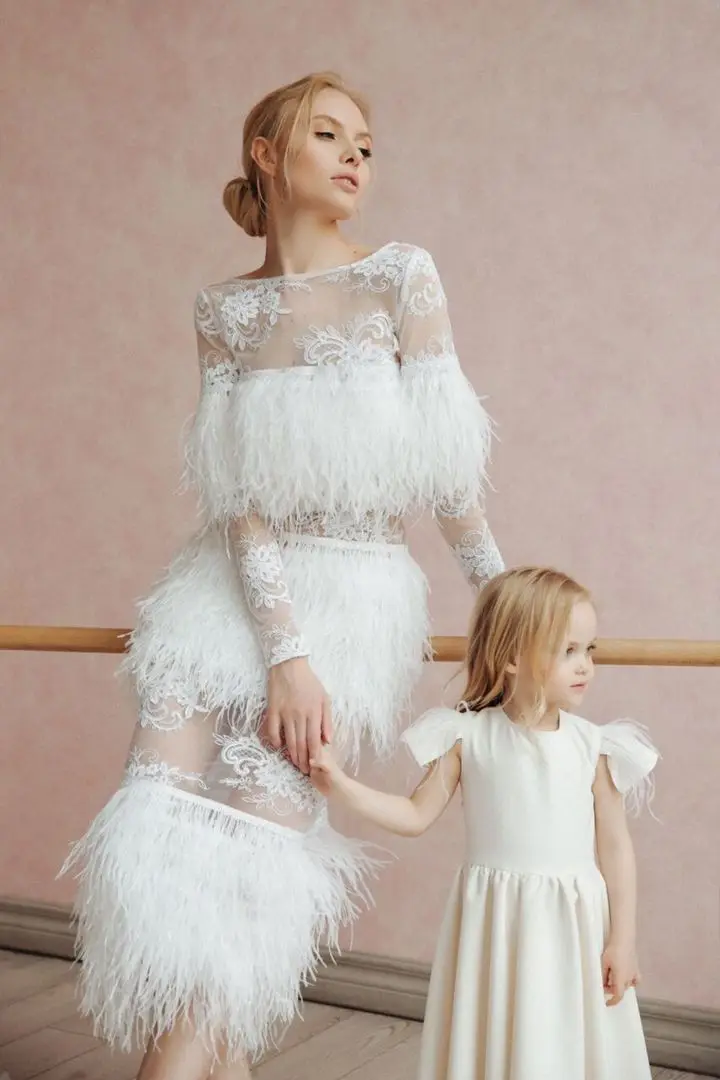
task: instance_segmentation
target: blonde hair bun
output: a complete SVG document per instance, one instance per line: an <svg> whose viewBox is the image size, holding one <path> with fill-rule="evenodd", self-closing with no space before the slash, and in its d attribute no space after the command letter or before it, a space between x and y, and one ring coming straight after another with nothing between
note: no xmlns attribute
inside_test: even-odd
<svg viewBox="0 0 720 1080"><path fill-rule="evenodd" d="M251 237L261 237L265 235L265 217L258 199L249 180L243 176L238 176L227 183L223 192L223 205L233 221Z"/></svg>

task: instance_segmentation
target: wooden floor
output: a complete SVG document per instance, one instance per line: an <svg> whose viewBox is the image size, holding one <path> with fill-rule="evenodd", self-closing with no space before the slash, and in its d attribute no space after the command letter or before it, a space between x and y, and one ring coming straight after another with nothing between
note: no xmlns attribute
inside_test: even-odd
<svg viewBox="0 0 720 1080"><path fill-rule="evenodd" d="M134 1080L140 1055L113 1054L93 1037L89 1023L76 1013L74 974L66 961L0 952L0 1080ZM297 1022L286 1037L281 1051L272 1054L255 1069L256 1080L415 1080L419 1045L420 1024L412 1022L307 1003L302 1020ZM689 1074L659 1069L652 1073L659 1080L691 1080Z"/></svg>

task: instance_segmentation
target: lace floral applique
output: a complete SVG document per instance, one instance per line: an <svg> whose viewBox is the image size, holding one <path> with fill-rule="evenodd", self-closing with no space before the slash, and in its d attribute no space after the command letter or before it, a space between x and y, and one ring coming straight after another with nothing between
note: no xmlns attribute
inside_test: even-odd
<svg viewBox="0 0 720 1080"><path fill-rule="evenodd" d="M505 565L496 542L487 523L483 528L466 532L452 549L467 579L477 586L481 585L504 571Z"/></svg>
<svg viewBox="0 0 720 1080"><path fill-rule="evenodd" d="M258 280L239 283L237 290L224 297L219 308L226 328L228 342L235 351L258 350L266 343L281 315L291 315L291 308L281 306L281 295L276 282L271 280L265 281ZM283 279L283 289L310 291L310 286L301 282L294 282Z"/></svg>
<svg viewBox="0 0 720 1080"><path fill-rule="evenodd" d="M125 772L125 783L130 783L139 779L148 779L171 786L176 786L186 783L194 785L203 790L207 790L207 786L201 774L185 772L178 767L169 764L161 759L158 751L136 748L131 749Z"/></svg>
<svg viewBox="0 0 720 1080"><path fill-rule="evenodd" d="M427 252L418 249L411 260L411 268L403 281L400 293L401 304L406 313L418 317L423 317L446 308L446 299L443 288L432 258Z"/></svg>
<svg viewBox="0 0 720 1080"><path fill-rule="evenodd" d="M268 666L274 666L288 660L308 655L308 649L302 635L298 634L284 626L275 624L260 632L261 646Z"/></svg>
<svg viewBox="0 0 720 1080"><path fill-rule="evenodd" d="M153 694L144 693L141 703L139 714L139 723L142 728L148 728L160 731L175 731L180 729L198 713L206 714L208 710L200 706L196 699L185 698L174 692L170 694L163 691L159 691Z"/></svg>
<svg viewBox="0 0 720 1080"><path fill-rule="evenodd" d="M408 258L407 251L392 243L351 266L341 268L329 274L326 281L333 283L344 284L347 291L358 292L365 290L376 293L386 292L392 287L398 288L401 284L407 266Z"/></svg>
<svg viewBox="0 0 720 1080"><path fill-rule="evenodd" d="M306 776L293 766L285 756L265 746L257 736L217 735L216 740L221 747L221 761L232 767L235 776L221 780L224 785L240 790L247 789L243 796L243 801L258 807L269 808L279 815L295 811L312 813L322 802Z"/></svg>
<svg viewBox="0 0 720 1080"><path fill-rule="evenodd" d="M436 507L437 513L444 517L451 518L460 518L464 516L472 509L475 504L475 500L466 493L458 493L453 495L446 495L440 498Z"/></svg>
<svg viewBox="0 0 720 1080"><path fill-rule="evenodd" d="M250 531L236 536L239 570L245 596L258 629L259 643L267 666L271 667L295 657L307 656L309 652L301 635L293 624L291 599L284 575L284 567L279 543L268 531L256 536ZM281 604L285 609L285 613L277 610ZM268 613L273 613L271 624L268 617Z"/></svg>
<svg viewBox="0 0 720 1080"><path fill-rule="evenodd" d="M434 365L440 362L457 361L457 356L452 338L448 334L441 337L435 336L430 337L423 348L411 355L405 353L402 358L402 367L417 368L428 365Z"/></svg>
<svg viewBox="0 0 720 1080"><path fill-rule="evenodd" d="M387 361L394 349L394 328L389 315L384 310L369 314L359 314L339 329L332 326L323 327L311 326L308 333L295 339L295 344L303 350L305 363L319 366L345 364L363 365Z"/></svg>
<svg viewBox="0 0 720 1080"><path fill-rule="evenodd" d="M195 328L209 343L222 337L223 327L218 319L210 297L206 290L202 290L196 298L195 313Z"/></svg>
<svg viewBox="0 0 720 1080"><path fill-rule="evenodd" d="M228 392L238 381L240 377L240 372L234 363L225 359L218 359L222 354L211 352L203 356L201 362L201 373L204 387L210 390Z"/></svg>
<svg viewBox="0 0 720 1080"><path fill-rule="evenodd" d="M281 553L277 541L259 543L249 536L241 536L238 541L239 553L242 562L244 587L248 603L256 610L266 609L271 610L279 603L290 603L290 597L283 575L283 565Z"/></svg>

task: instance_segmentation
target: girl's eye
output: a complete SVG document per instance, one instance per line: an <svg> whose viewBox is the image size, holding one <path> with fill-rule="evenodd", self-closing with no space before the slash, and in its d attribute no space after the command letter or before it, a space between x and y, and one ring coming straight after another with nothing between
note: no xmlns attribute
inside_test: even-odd
<svg viewBox="0 0 720 1080"><path fill-rule="evenodd" d="M366 160L372 158L373 154L369 148L361 148L360 153Z"/></svg>
<svg viewBox="0 0 720 1080"><path fill-rule="evenodd" d="M574 653L575 649L571 646L566 649L566 656L570 656Z"/></svg>
<svg viewBox="0 0 720 1080"><path fill-rule="evenodd" d="M335 136L334 132L330 131L316 131L316 137L326 139L334 140Z"/></svg>
<svg viewBox="0 0 720 1080"><path fill-rule="evenodd" d="M589 654L593 654L596 650L597 648L597 644L593 644L588 647L588 650L587 650Z"/></svg>

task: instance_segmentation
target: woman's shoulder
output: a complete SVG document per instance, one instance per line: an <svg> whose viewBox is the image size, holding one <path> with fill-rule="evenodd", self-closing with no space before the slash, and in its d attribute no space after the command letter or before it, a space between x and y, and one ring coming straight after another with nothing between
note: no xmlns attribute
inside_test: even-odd
<svg viewBox="0 0 720 1080"><path fill-rule="evenodd" d="M423 246L407 241L392 241L384 247L389 254L398 260L409 270L416 272L422 272L435 275L437 272L434 258L430 250Z"/></svg>

